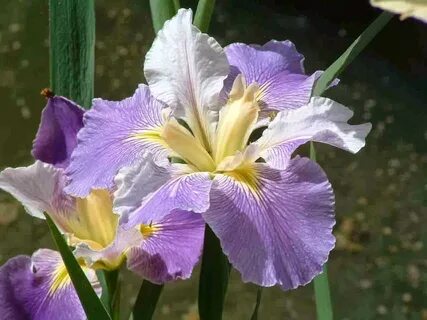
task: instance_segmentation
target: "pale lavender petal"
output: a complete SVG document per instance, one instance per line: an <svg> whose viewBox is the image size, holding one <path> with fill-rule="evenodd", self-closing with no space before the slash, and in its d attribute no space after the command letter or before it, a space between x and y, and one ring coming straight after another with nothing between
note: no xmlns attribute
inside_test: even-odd
<svg viewBox="0 0 427 320"><path fill-rule="evenodd" d="M62 169L58 169L51 165L37 161L28 167L8 168L0 172L0 188L8 192L21 202L29 214L36 217L44 219L44 211L52 214L59 212L65 213L70 211L74 205L74 200L63 192L65 181Z"/></svg>
<svg viewBox="0 0 427 320"><path fill-rule="evenodd" d="M289 41L275 41L273 40L261 46L236 43L229 45L225 49L229 62L232 66L231 71L224 84L224 91L228 93L237 74L242 73L248 84L255 82L260 85L260 92L258 99L261 105L262 111L281 110L291 108L297 108L305 104L309 101L315 82L321 74L321 72L315 72L311 77L304 74L303 62L304 58L302 54L298 53L293 43Z"/></svg>
<svg viewBox="0 0 427 320"><path fill-rule="evenodd" d="M168 181L162 186L144 199L141 199L142 203L139 208L129 214L128 222L125 224L126 228L132 227L151 220L161 219L174 209L177 209L199 213L206 211L209 207L209 195L212 182L208 173L204 172L200 172L183 175L172 179Z"/></svg>
<svg viewBox="0 0 427 320"><path fill-rule="evenodd" d="M49 319L68 320L87 319L80 302L72 284L68 276L66 276L60 286L54 283L59 271L66 270L59 253L48 249L42 249L33 254L32 258L26 257L19 257L9 260L0 270L0 296L7 295L7 300L1 299L2 315L3 317L3 310L15 312L16 308L20 308L21 314L16 313L16 318L4 318L8 319L43 320ZM86 273L99 295L100 286L94 271L87 269Z"/></svg>
<svg viewBox="0 0 427 320"><path fill-rule="evenodd" d="M352 125L347 123L349 119L353 116L353 112L346 107L328 98L313 97L308 104L300 108L292 110L286 110L279 112L275 118L264 132L261 138L254 143L261 148L261 156L272 166L279 169L285 168L294 150L299 146L309 141L315 141L329 144L348 151L354 153L358 152L365 144L365 139L371 128L371 124L367 123L358 125Z"/></svg>
<svg viewBox="0 0 427 320"><path fill-rule="evenodd" d="M333 192L325 174L317 164L306 158L294 158L284 172L273 169L262 163L255 163L251 183L239 182L230 176L217 175L212 186L211 205L208 211L202 214L205 220L219 238L224 252L232 264L241 274L244 282L252 282L262 286L278 285L286 290L308 283L322 270L322 265L327 261L329 253L334 246L335 240L331 230L334 224L334 199Z"/></svg>
<svg viewBox="0 0 427 320"><path fill-rule="evenodd" d="M152 97L147 86L141 84L133 96L118 102L94 99L92 109L85 114L83 128L78 135L78 144L72 156L70 165L67 170L67 174L70 178L70 182L65 191L76 196L85 196L93 189L109 189L113 187L113 180L118 170L137 161L145 152L149 151L160 157L164 156L165 147L160 137L161 130L164 120L163 110L164 106Z"/></svg>
<svg viewBox="0 0 427 320"><path fill-rule="evenodd" d="M139 247L132 248L127 254L128 268L142 277L150 281L158 284L177 279L186 279L190 277L193 269L199 259L203 243L204 233L204 222L200 214L178 210L174 210L163 218L156 220L145 219L143 223L154 228L153 234L146 236Z"/></svg>
<svg viewBox="0 0 427 320"><path fill-rule="evenodd" d="M34 158L53 165L60 168L64 168L68 166L71 154L77 144L77 133L83 126L83 118L84 110L75 103L61 96L54 96L49 98L46 106L42 112L40 125L33 144L32 154Z"/></svg>

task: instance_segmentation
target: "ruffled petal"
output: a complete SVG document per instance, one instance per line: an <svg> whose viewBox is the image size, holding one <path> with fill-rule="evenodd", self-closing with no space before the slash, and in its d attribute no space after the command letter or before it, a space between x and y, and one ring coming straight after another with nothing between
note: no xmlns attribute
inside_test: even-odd
<svg viewBox="0 0 427 320"><path fill-rule="evenodd" d="M9 260L5 265L0 268L0 294L1 300L0 304L2 317L8 313L12 316L4 319L47 320L45 319L73 320L86 319L83 309L60 256L58 252L46 249L41 249L34 253L32 258L21 256ZM96 291L99 295L101 289L94 270L83 267L86 275Z"/></svg>
<svg viewBox="0 0 427 320"><path fill-rule="evenodd" d="M192 11L185 9L180 9L175 17L165 23L164 27L159 32L151 48L147 54L144 66L144 70L147 81L154 96L164 102L174 110L174 115L185 120L191 128L194 134L206 148L210 149L212 135L218 115L216 110L220 107L218 97L223 85L223 81L228 74L229 66L223 50L216 40L201 32L192 24Z"/></svg>
<svg viewBox="0 0 427 320"><path fill-rule="evenodd" d="M325 174L317 164L305 158L294 158L283 172L261 163L253 164L250 170L215 176L211 193L211 205L207 212L202 214L205 220L219 238L224 252L232 264L241 274L244 282L252 282L262 286L272 286L277 284L286 290L308 283L321 271L335 242L332 230L334 223L334 199L333 192Z"/></svg>
<svg viewBox="0 0 427 320"><path fill-rule="evenodd" d="M161 219L175 209L200 213L205 211L209 206L209 195L212 182L208 172L185 173L180 165L175 165L165 164L161 165L151 162L144 168L146 164L142 163L124 172L125 174L118 175L116 182L119 188L115 195L114 206L113 211L122 215L121 222L127 229L138 225L145 222L142 221ZM144 173L151 171L151 174L145 175ZM154 187L151 190L147 187Z"/></svg>
<svg viewBox="0 0 427 320"><path fill-rule="evenodd" d="M269 125L259 140L254 143L259 146L261 152L261 156L272 166L281 170L286 167L294 150L299 146L309 141L313 141L326 143L353 153L358 152L365 144L365 139L372 127L370 123L355 125L348 124L347 121L353 116L353 112L346 107L328 98L313 97L308 104L298 109L281 111Z"/></svg>
<svg viewBox="0 0 427 320"><path fill-rule="evenodd" d="M67 174L70 178L70 182L65 191L76 196L85 196L93 189L109 189L113 187L113 180L118 170L133 163L141 157L145 152L149 151L159 157L165 156L166 147L161 138L161 129L164 122L163 105L152 97L147 86L140 85L133 96L124 100L116 102L98 99L94 99L92 109L85 114L84 121L84 128L78 133L78 144L72 156L70 165L67 170Z"/></svg>
<svg viewBox="0 0 427 320"><path fill-rule="evenodd" d="M46 163L53 164L55 167L64 168L68 166L72 152L77 144L77 133L83 126L83 118L84 110L74 102L60 96L54 96L49 98L46 106L42 112L40 125L33 144L32 154L36 160L40 160Z"/></svg>
<svg viewBox="0 0 427 320"><path fill-rule="evenodd" d="M152 282L160 284L169 281L179 279L186 279L190 277L193 269L199 259L202 248L204 236L204 222L200 214L176 210L160 219L155 220L145 219L141 228L145 236L140 246L132 248L127 255L127 264L129 269L144 278Z"/></svg>
<svg viewBox="0 0 427 320"><path fill-rule="evenodd" d="M49 164L42 163L41 161L37 161L28 167L8 168L0 172L0 188L8 192L21 202L29 214L36 217L44 219L44 212L55 213L57 212L66 213L72 210L74 206L74 200L63 192L63 188L65 184L65 178L62 169L58 169Z"/></svg>
<svg viewBox="0 0 427 320"><path fill-rule="evenodd" d="M289 41L278 41L272 40L262 46L250 45L239 43L235 43L228 46L225 49L229 62L232 66L231 71L225 82L225 92L229 92L236 76L240 73L245 77L247 84L257 82L260 86L260 90L257 98L263 111L266 112L297 108L309 102L315 82L321 74L321 72L315 72L311 77L304 74L303 62L304 58L302 54L298 53L293 43Z"/></svg>

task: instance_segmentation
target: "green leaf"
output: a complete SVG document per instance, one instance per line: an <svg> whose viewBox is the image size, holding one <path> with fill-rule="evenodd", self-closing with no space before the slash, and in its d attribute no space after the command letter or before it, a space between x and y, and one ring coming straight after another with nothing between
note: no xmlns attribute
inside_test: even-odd
<svg viewBox="0 0 427 320"><path fill-rule="evenodd" d="M104 306L93 289L85 274L78 263L63 237L49 216L45 214L48 225L54 241L60 253L69 275L86 314L89 320L111 320L111 319Z"/></svg>
<svg viewBox="0 0 427 320"><path fill-rule="evenodd" d="M230 265L226 257L222 251L219 240L210 228L206 224L205 235L199 286L199 296L198 298L199 314L201 320L218 320L222 319L223 306L227 289L230 270Z"/></svg>
<svg viewBox="0 0 427 320"><path fill-rule="evenodd" d="M194 23L202 32L207 32L208 30L215 4L215 0L199 0L196 12L195 14Z"/></svg>
<svg viewBox="0 0 427 320"><path fill-rule="evenodd" d="M173 0L150 0L150 5L153 27L156 34L163 26L165 22L173 17L176 13L176 6L179 6L179 1Z"/></svg>
<svg viewBox="0 0 427 320"><path fill-rule="evenodd" d="M317 276L314 280L314 285L316 305L317 319L320 320L333 320L333 311L328 278L327 271L327 267L326 263L323 267L323 272Z"/></svg>
<svg viewBox="0 0 427 320"><path fill-rule="evenodd" d="M393 14L387 12L383 12L375 21L368 26L365 30L335 62L329 67L326 70L322 75L317 82L313 91L313 96L320 96L326 90L333 80L337 78L342 72L361 52L370 42L383 28L391 19L393 16Z"/></svg>
<svg viewBox="0 0 427 320"><path fill-rule="evenodd" d="M65 96L75 101L86 108L90 107L93 96L94 60L95 28L94 0L88 0L81 1L71 0L49 0L50 32L50 72L51 88L55 94Z"/></svg>
<svg viewBox="0 0 427 320"><path fill-rule="evenodd" d="M148 280L144 280L139 291L132 313L132 319L137 320L151 320L152 318L157 304L163 288L163 285L159 285L152 283Z"/></svg>
<svg viewBox="0 0 427 320"><path fill-rule="evenodd" d="M251 320L258 320L258 314L261 301L262 295L262 287L258 287L257 289L256 302L253 313L251 317Z"/></svg>

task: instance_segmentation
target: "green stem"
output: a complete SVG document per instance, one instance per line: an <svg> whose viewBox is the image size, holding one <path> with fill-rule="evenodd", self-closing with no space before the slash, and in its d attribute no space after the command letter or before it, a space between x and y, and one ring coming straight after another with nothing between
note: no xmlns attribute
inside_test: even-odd
<svg viewBox="0 0 427 320"><path fill-rule="evenodd" d="M258 320L259 307L260 307L262 295L262 287L258 287L257 289L256 302L253 313L251 317L251 320Z"/></svg>
<svg viewBox="0 0 427 320"><path fill-rule="evenodd" d="M196 12L194 19L194 25L195 25L203 32L207 32L208 30L215 4L215 0L199 0Z"/></svg>
<svg viewBox="0 0 427 320"><path fill-rule="evenodd" d="M132 319L137 320L151 320L154 313L155 309L163 288L163 285L154 284L147 280L144 280L142 284L135 303L132 313Z"/></svg>
<svg viewBox="0 0 427 320"><path fill-rule="evenodd" d="M94 89L94 56L95 34L95 21L94 0L88 0L80 1L72 0L49 0L50 30L50 71L51 87L55 94L65 96L75 101L86 108L90 107Z"/></svg>
<svg viewBox="0 0 427 320"><path fill-rule="evenodd" d="M199 300L198 298L200 320L218 320L222 319L223 306L225 299L230 271L230 265L226 257L222 251L219 240L210 228L206 225L203 253L199 286Z"/></svg>
<svg viewBox="0 0 427 320"><path fill-rule="evenodd" d="M114 270L112 271L104 271L104 273L106 285L108 292L108 306L112 315L117 313L119 312L120 302L120 289L119 274L119 270ZM113 319L117 319L117 318L113 316Z"/></svg>
<svg viewBox="0 0 427 320"><path fill-rule="evenodd" d="M176 6L180 4L175 2L177 0L150 0L150 5L153 27L156 34L162 27L163 27L164 23L175 15L176 11Z"/></svg>

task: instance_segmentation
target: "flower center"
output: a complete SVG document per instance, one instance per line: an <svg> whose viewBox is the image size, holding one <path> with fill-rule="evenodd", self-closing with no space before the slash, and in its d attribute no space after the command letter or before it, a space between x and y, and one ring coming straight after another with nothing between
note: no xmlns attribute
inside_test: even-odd
<svg viewBox="0 0 427 320"><path fill-rule="evenodd" d="M256 97L259 93L259 86L255 83L247 86L244 78L240 74L235 80L226 105L220 110L219 117L213 144L213 151L209 152L193 135L190 131L183 126L179 124L177 120L173 118L168 121L164 127L161 136L174 153L171 155L181 158L187 163L192 166L198 171L214 172L220 169L222 172L224 167L222 163L238 153L243 152L247 145L249 137L258 119L259 109Z"/></svg>

